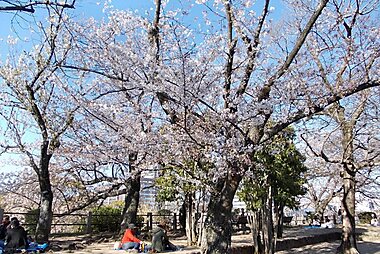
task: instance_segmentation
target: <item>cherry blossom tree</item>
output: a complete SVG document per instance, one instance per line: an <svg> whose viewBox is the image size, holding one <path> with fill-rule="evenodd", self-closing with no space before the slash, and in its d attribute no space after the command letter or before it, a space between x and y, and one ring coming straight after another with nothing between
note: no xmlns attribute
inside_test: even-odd
<svg viewBox="0 0 380 254"><path fill-rule="evenodd" d="M315 66L318 74L322 78L321 85L331 91L338 88L349 87L364 80L373 79L378 79L378 74L374 72L379 60L379 55L371 50L379 47L378 35L372 34L374 28L370 14L378 5L378 1L334 1L330 4L335 11L331 13L336 20L335 24L331 24L326 31L318 30L307 44L310 56L304 59L309 58L311 63ZM355 133L364 130L357 125L365 110L368 96L372 93L376 93L376 89L362 92L353 97L349 101L335 102L324 113L333 119L341 133L340 144L340 158L336 160L329 160L324 152L320 155L329 162L339 162L342 167L341 175L343 179L343 198L342 202L343 212L343 232L342 243L339 249L340 253L357 253L355 235L355 176L359 168L367 168L373 165L375 159L379 156L378 152L372 149L374 143L372 140L375 136L368 135L368 143L362 148L355 149ZM368 34L363 34L362 31L367 29L371 27ZM361 163L356 163L359 156ZM374 128L371 123L368 128Z"/></svg>
<svg viewBox="0 0 380 254"><path fill-rule="evenodd" d="M125 205L123 215L123 226L136 221L139 199L141 173L143 169L148 171L149 169L144 160L146 153L143 152L137 153L134 146L139 142L138 137L139 133L136 134L137 139L132 135L137 130L130 130L137 127L131 124L130 129L123 125L129 117L130 111L120 112L112 112L112 104L120 102L115 97L111 99L106 98L108 104L92 99L86 102L82 97L83 116L73 126L73 132L69 134L62 145L63 149L61 150L60 161L65 171L65 175L72 179L80 188L82 193L87 195L80 195L70 196L78 202L70 202L67 212L72 212L86 208L88 206L95 205L109 197L125 195ZM137 142L132 145L132 141ZM131 122L136 121L131 119Z"/></svg>
<svg viewBox="0 0 380 254"><path fill-rule="evenodd" d="M257 5L249 2L215 1L202 1L203 12L205 21L200 28L187 26L184 21L188 11L176 9L170 11L168 3L157 0L152 19L142 17L133 12L107 9L108 18L100 22L90 20L80 26L74 24L72 30L78 39L74 46L78 48L75 59L63 66L67 69L79 70L94 75L92 83L97 85L99 94L115 94L119 90L126 98L114 105L134 117L124 117L125 136L135 138L122 140L130 145L128 151L135 152L140 156L141 151L148 151L149 157L143 156L153 164L158 162L168 164L175 158L186 160L194 149L206 155L215 166L215 170L197 172L200 178L210 179L208 208L204 228L202 246L202 253L227 253L231 243L231 219L232 200L245 172L252 167L251 158L258 146L292 123L321 111L343 98L379 84L376 71L378 63L375 58L367 68L362 68L367 63L358 61L354 72L347 68L341 70L341 77L352 75L349 81L330 88L322 85L324 81L319 66L309 59L316 52L328 55L328 80L335 81L336 65L346 58L339 51L347 40L338 35L345 26L341 13L343 6L325 1L304 4L300 1L291 2L298 15L288 15L291 20L285 20L278 24L269 18L273 10L269 1L265 1L260 15L256 14ZM352 51L363 57L377 56L376 41L378 35L376 26L367 25L364 29L371 32L363 36L367 38L361 47L354 47ZM357 15L355 23L363 25L371 16L364 12ZM138 128L136 119L151 126L150 131ZM325 40L331 41L331 45L322 50L318 46Z"/></svg>
<svg viewBox="0 0 380 254"><path fill-rule="evenodd" d="M68 84L75 86L73 81L60 70L59 65L66 59L70 49L70 42L71 38L62 36L63 22L66 18L63 7L47 9L49 16L47 23L36 24L41 36L41 42L35 45L30 52L25 51L17 52L15 47L15 51L10 53L5 62L0 64L1 89L0 110L1 120L7 124L4 130L5 139L1 144L2 152L17 152L22 154L23 158L34 172L39 185L39 197L38 205L40 212L36 232L36 241L47 241L51 228L52 216L53 193L51 184L50 165L54 153L59 149L62 136L72 124L77 107L73 97L76 91L70 89ZM10 37L9 43L16 44L17 38ZM63 45L58 48L58 44Z"/></svg>
<svg viewBox="0 0 380 254"><path fill-rule="evenodd" d="M312 145L307 141L308 146L315 156L322 158L327 164L332 164L329 168L333 172L336 167L335 174L331 174L332 180L336 179L337 174L343 179L343 185L340 180L338 185L333 186L332 191L323 202L322 208L325 207L332 198L338 192L334 189L343 189L342 197L343 219L343 233L342 244L340 248L343 253L355 253L356 249L355 232L355 194L363 184L376 181L376 168L380 162L380 150L376 148L378 144L377 135L378 118L373 116L378 114L370 105L370 96L378 98L377 91L366 91L341 103L337 103L331 107L326 113L335 123L328 126L329 132L325 135L321 135L322 131L318 133L319 139L323 138L324 142L318 142L323 145ZM348 169L346 164L351 165ZM359 179L355 176L359 174ZM329 185L334 182L330 181Z"/></svg>

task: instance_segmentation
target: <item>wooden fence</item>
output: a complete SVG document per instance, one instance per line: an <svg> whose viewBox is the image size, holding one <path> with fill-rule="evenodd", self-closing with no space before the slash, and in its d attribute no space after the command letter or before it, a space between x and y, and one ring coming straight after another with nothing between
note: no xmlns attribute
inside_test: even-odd
<svg viewBox="0 0 380 254"><path fill-rule="evenodd" d="M101 225L94 223L95 216L109 217L109 215L96 215L91 212L86 213L88 214L75 213L77 214L53 214L53 219L51 232L52 234L73 233L92 233L94 226ZM175 213L165 214L158 214L148 213L144 214L138 214L138 217L144 221L135 223L143 230L149 230L151 229L160 222L164 220L168 225L171 229L176 230L180 228L179 221L179 215ZM0 208L0 220L1 222L4 215L8 215L12 218L13 217L17 217L20 221L25 222L25 216L29 215L33 216L33 213L11 212L4 212L4 210ZM23 226L28 227L35 226L32 224L22 223ZM121 214L120 216L120 222L121 220Z"/></svg>

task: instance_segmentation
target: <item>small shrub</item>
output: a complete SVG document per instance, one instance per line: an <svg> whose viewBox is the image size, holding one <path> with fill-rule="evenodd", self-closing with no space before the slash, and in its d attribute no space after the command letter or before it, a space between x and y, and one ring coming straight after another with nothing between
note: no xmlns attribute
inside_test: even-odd
<svg viewBox="0 0 380 254"><path fill-rule="evenodd" d="M157 212L158 216L157 221L157 223L164 223L166 224L171 223L172 218L173 216L171 211L167 209L162 209Z"/></svg>
<svg viewBox="0 0 380 254"><path fill-rule="evenodd" d="M145 221L144 216L140 215L137 215L135 224L142 229L142 227L143 229L145 225Z"/></svg>
<svg viewBox="0 0 380 254"><path fill-rule="evenodd" d="M94 232L116 232L120 231L121 216L122 210L119 208L108 206L103 206L98 208L97 208L92 211L92 228Z"/></svg>
<svg viewBox="0 0 380 254"><path fill-rule="evenodd" d="M41 211L37 208L38 209L33 209L28 211L26 215L25 213L25 228L28 232L29 235L34 235L36 230L37 225L39 216L39 211Z"/></svg>

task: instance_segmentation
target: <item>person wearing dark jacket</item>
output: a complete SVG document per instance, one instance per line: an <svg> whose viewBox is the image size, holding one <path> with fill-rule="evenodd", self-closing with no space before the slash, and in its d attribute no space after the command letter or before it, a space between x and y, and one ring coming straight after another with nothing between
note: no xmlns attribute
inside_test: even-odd
<svg viewBox="0 0 380 254"><path fill-rule="evenodd" d="M177 246L176 246L169 241L166 231L166 226L164 223L160 223L157 228L156 228L151 231L152 237L152 242L151 251L152 253L156 253L166 251L174 251L178 250Z"/></svg>
<svg viewBox="0 0 380 254"><path fill-rule="evenodd" d="M0 226L0 249L3 249L4 247L5 236L6 236L7 229L10 224L10 217L7 215L6 214L3 218L2 224Z"/></svg>
<svg viewBox="0 0 380 254"><path fill-rule="evenodd" d="M29 244L28 245L27 234L25 230L20 224L18 220L12 220L10 224L10 228L7 229L5 240L5 253L14 253L16 249L23 248L27 249Z"/></svg>

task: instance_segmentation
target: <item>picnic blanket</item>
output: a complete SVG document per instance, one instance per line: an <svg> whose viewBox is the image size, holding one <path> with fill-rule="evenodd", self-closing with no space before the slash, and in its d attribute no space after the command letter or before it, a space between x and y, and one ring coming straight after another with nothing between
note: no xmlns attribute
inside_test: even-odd
<svg viewBox="0 0 380 254"><path fill-rule="evenodd" d="M30 246L26 249L17 249L16 248L15 253L43 253L48 248L48 244L47 243L41 244L36 243L32 242L28 245ZM0 254L2 254L4 253L4 249L2 248L0 248Z"/></svg>
<svg viewBox="0 0 380 254"><path fill-rule="evenodd" d="M308 225L310 226L305 226L305 228L312 229L317 228L321 228L321 226L317 225Z"/></svg>

